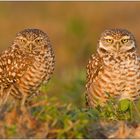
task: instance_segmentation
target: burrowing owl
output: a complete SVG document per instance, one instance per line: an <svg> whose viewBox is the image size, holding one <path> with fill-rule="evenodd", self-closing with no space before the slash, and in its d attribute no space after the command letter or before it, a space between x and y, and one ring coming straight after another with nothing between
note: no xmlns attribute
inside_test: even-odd
<svg viewBox="0 0 140 140"><path fill-rule="evenodd" d="M133 35L128 31L124 29L109 29L104 31L101 35L98 46L96 54L91 57L87 66L87 85L86 83L87 92L86 96L87 98L87 102L89 106L94 107L98 105L104 105L108 98L110 97L114 97L118 99L118 100L126 98L133 100L137 99L140 93L140 65L138 56L137 51L135 39Z"/></svg>
<svg viewBox="0 0 140 140"><path fill-rule="evenodd" d="M54 55L50 41L46 33L38 29L26 29L18 33L13 43L13 45L3 52L1 53L0 58L0 90L1 96L8 94L10 94L17 98L22 99L22 103L23 105L26 99L26 98L37 92L38 89L43 82L47 82L49 80L52 73L54 69Z"/></svg>

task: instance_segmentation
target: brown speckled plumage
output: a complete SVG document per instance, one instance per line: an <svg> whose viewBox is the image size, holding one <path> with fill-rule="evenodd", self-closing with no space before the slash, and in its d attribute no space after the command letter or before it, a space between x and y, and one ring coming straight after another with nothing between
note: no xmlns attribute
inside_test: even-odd
<svg viewBox="0 0 140 140"><path fill-rule="evenodd" d="M48 81L54 70L54 55L50 41L46 33L38 29L26 29L18 33L13 43L13 45L3 52L1 53L0 58L0 88L1 97L8 93L12 95L16 98L24 100L23 105L26 99L26 98L37 92L38 89L43 82L48 82Z"/></svg>
<svg viewBox="0 0 140 140"><path fill-rule="evenodd" d="M111 97L115 97L119 100L126 98L131 99L129 100L134 100L138 98L140 94L140 64L136 48L136 43L134 37L129 31L122 29L109 29L104 31L101 35L99 42L99 46L98 46L96 54L91 57L87 66L87 82L86 86L87 90L86 97L88 106L94 107L98 105L104 105L108 99L109 98L108 93Z"/></svg>

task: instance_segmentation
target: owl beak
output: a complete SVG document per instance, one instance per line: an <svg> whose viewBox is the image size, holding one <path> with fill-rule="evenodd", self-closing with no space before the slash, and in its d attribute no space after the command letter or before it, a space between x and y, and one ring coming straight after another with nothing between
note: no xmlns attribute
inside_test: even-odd
<svg viewBox="0 0 140 140"><path fill-rule="evenodd" d="M118 43L116 43L116 49L118 53L120 49L120 44Z"/></svg>
<svg viewBox="0 0 140 140"><path fill-rule="evenodd" d="M29 47L29 51L31 52L33 48L33 44L30 43L28 47Z"/></svg>
<svg viewBox="0 0 140 140"><path fill-rule="evenodd" d="M116 45L117 53L119 50L119 45Z"/></svg>

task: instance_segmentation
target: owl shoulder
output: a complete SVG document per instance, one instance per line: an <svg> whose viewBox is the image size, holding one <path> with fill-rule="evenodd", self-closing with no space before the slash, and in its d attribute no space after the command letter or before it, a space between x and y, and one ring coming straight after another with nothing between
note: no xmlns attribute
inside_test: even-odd
<svg viewBox="0 0 140 140"><path fill-rule="evenodd" d="M85 86L90 86L90 84L94 81L92 80L96 78L96 75L97 77L99 72L103 67L103 62L101 57L97 54L93 54L89 60L86 68L87 70L87 85Z"/></svg>

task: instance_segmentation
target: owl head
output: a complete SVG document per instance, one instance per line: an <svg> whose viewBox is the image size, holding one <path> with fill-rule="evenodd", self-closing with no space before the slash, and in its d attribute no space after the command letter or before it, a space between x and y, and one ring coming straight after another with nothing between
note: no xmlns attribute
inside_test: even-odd
<svg viewBox="0 0 140 140"><path fill-rule="evenodd" d="M50 47L50 43L48 42L50 42L48 38L47 34L42 31L38 29L26 29L18 33L14 41L14 45L16 45L20 47L20 49L21 49L29 53L35 53L35 54L40 52L40 50L45 51Z"/></svg>
<svg viewBox="0 0 140 140"><path fill-rule="evenodd" d="M112 54L115 53L124 53L128 52L135 51L136 47L136 44L134 36L128 31L124 29L108 29L106 30L102 33L100 38L99 40L99 44L98 49L103 52L112 53Z"/></svg>

